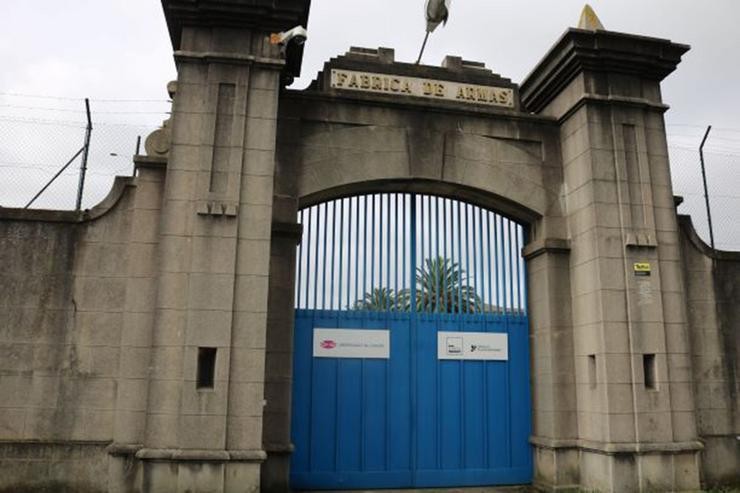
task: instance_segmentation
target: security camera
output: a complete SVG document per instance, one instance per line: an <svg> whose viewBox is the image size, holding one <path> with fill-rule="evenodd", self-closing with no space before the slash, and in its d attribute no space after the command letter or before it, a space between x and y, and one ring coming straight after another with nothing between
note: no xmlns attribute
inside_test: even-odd
<svg viewBox="0 0 740 493"><path fill-rule="evenodd" d="M307 30L301 26L297 26L289 30L278 33L271 34L270 39L271 44L277 44L284 48L292 42L298 45L304 44L307 39Z"/></svg>

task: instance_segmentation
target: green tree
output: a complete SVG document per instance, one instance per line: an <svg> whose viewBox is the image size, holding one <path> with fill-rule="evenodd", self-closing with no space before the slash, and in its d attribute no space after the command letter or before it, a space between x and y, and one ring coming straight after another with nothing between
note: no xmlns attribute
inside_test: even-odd
<svg viewBox="0 0 740 493"><path fill-rule="evenodd" d="M458 264L449 259L440 257L426 259L421 267L417 268L416 277L416 311L423 312L464 313L479 312L482 307L482 300L475 292L474 287L466 285L467 279L465 272ZM410 295L406 298L410 299Z"/></svg>
<svg viewBox="0 0 740 493"><path fill-rule="evenodd" d="M458 264L449 259L441 257L425 259L422 266L417 268L415 277L416 287L416 295L415 306L417 312L468 313L482 311L482 300L475 292L474 287L466 285L467 280L464 270L460 268ZM400 290L396 293L391 288L375 288L355 302L352 309L356 310L377 311L411 311L411 291L407 289Z"/></svg>
<svg viewBox="0 0 740 493"><path fill-rule="evenodd" d="M362 299L356 301L352 307L353 310L375 311L387 311L396 310L394 311L405 310L404 305L401 301L403 298L401 293L396 294L393 289L382 287L384 288L375 288L365 294Z"/></svg>

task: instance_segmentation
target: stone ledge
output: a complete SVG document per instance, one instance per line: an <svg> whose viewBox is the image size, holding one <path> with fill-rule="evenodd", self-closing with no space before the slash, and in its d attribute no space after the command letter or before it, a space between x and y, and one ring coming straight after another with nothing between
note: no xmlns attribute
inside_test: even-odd
<svg viewBox="0 0 740 493"><path fill-rule="evenodd" d="M294 452L295 448L294 444L290 443L285 444L281 443L267 443L263 444L264 451L269 454L290 454Z"/></svg>
<svg viewBox="0 0 740 493"><path fill-rule="evenodd" d="M530 260L545 253L570 254L570 241L566 239L549 238L532 241L522 249L522 254L525 260Z"/></svg>
<svg viewBox="0 0 740 493"><path fill-rule="evenodd" d="M643 98L637 98L621 96L614 96L612 95L606 96L594 94L585 94L572 105L558 120L562 124L572 116L580 109L587 104L615 105L616 104L640 109L656 111L663 114L671 108L667 105L662 103L655 103Z"/></svg>
<svg viewBox="0 0 740 493"><path fill-rule="evenodd" d="M182 61L204 63L220 63L234 65L256 65L268 67L272 67L279 70L284 67L286 62L283 60L236 53L220 52L198 52L177 50L174 54L175 61L180 62Z"/></svg>
<svg viewBox="0 0 740 493"><path fill-rule="evenodd" d="M703 450L704 446L700 441L674 442L643 443L633 442L618 442L614 443L602 442L578 439L553 439L542 437L531 436L529 441L536 447L555 450L558 449L578 449L607 455L624 454L628 453L641 455L658 453L667 454L678 454L688 452L697 452Z"/></svg>
<svg viewBox="0 0 740 493"><path fill-rule="evenodd" d="M182 461L225 462L262 462L266 459L267 455L264 450L209 450L187 449L162 449L142 448L135 452L135 458L142 460L175 462Z"/></svg>
<svg viewBox="0 0 740 493"><path fill-rule="evenodd" d="M143 448L143 444L117 443L114 442L109 444L106 448L106 452L110 455L115 456L130 456L134 455Z"/></svg>
<svg viewBox="0 0 740 493"><path fill-rule="evenodd" d="M139 155L134 155L134 166L135 170L143 168L147 169L164 170L167 166L169 160L165 157L155 156Z"/></svg>

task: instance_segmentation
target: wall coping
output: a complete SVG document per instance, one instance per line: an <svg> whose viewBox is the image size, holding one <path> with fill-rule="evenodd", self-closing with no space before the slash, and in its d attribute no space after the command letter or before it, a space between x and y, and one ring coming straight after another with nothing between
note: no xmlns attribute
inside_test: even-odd
<svg viewBox="0 0 740 493"><path fill-rule="evenodd" d="M0 207L0 221L29 221L48 222L71 223L81 223L91 221L99 218L110 212L118 203L125 193L127 188L136 186L136 177L132 177L116 176L111 189L103 200L91 208L79 211L73 211L42 209L6 208Z"/></svg>
<svg viewBox="0 0 740 493"><path fill-rule="evenodd" d="M678 214L678 220L680 228L685 234L687 238L694 247L707 257L717 260L734 261L740 262L740 251L729 251L714 249L705 242L697 233L690 215L686 215Z"/></svg>

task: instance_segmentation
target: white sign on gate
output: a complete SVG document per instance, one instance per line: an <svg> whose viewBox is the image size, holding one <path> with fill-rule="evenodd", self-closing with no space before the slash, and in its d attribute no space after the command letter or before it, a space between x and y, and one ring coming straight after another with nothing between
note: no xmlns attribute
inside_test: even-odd
<svg viewBox="0 0 740 493"><path fill-rule="evenodd" d="M497 360L504 361L508 360L508 335L500 333L468 332L438 332L438 359L443 360Z"/></svg>
<svg viewBox="0 0 740 493"><path fill-rule="evenodd" d="M388 330L333 329L319 328L314 328L313 339L313 356L324 358L361 358L388 359L390 355L390 338Z"/></svg>

